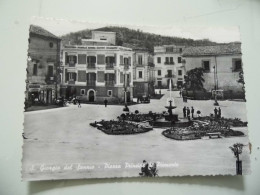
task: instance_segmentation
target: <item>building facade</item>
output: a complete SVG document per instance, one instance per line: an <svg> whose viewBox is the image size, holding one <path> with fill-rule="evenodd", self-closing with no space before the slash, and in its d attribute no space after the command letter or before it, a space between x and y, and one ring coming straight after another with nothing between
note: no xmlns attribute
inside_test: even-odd
<svg viewBox="0 0 260 195"><path fill-rule="evenodd" d="M182 56L185 61L185 65L186 71L196 68L204 68L204 87L208 92L215 89L233 92L242 92L242 85L237 82L239 78L239 72L242 71L242 62L241 55L242 57L241 48L241 43L232 43L228 44L222 44L214 46L189 47L184 50Z"/></svg>
<svg viewBox="0 0 260 195"><path fill-rule="evenodd" d="M145 49L134 49L133 62L133 80L134 92L133 90L134 97L139 97L145 95L145 96L152 95L154 92L154 81L153 58L151 54Z"/></svg>
<svg viewBox="0 0 260 195"><path fill-rule="evenodd" d="M91 102L102 102L106 99L110 102L114 102L118 103L123 102L130 102L133 98L133 63L132 61L133 53L132 49L124 47L111 45L110 40L105 44L106 40L101 40L102 42L99 46L100 39L95 40L93 36L91 40L85 40L82 45L65 45L62 52L63 56L63 73L61 89L61 95L67 98L78 96L84 101ZM100 30L98 34L103 39L108 34L106 31L102 36ZM95 42L94 46L88 43L92 43ZM112 33L109 33L109 39Z"/></svg>
<svg viewBox="0 0 260 195"><path fill-rule="evenodd" d="M36 101L46 104L51 104L58 95L60 78L57 72L59 68L60 64L60 49L61 39L49 32L39 26L31 25L29 32L29 40L28 57L27 64L26 93L26 100L33 103Z"/></svg>
<svg viewBox="0 0 260 195"><path fill-rule="evenodd" d="M156 81L155 82L155 86L158 88L168 88L170 80L171 80L174 87L178 87L179 88L183 86L184 80L185 71L184 67L182 63L182 59L181 54L184 48L183 46L169 45L166 45L162 46L158 46L154 47L154 68Z"/></svg>

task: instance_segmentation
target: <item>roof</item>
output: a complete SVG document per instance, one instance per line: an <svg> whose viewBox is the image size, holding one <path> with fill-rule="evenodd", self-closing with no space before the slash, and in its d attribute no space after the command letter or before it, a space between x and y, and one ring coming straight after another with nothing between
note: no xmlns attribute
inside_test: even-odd
<svg viewBox="0 0 260 195"><path fill-rule="evenodd" d="M48 31L39 26L34 25L30 25L30 30L29 28L30 33L32 33L43 36L51 38L58 39L60 40L61 39Z"/></svg>
<svg viewBox="0 0 260 195"><path fill-rule="evenodd" d="M221 44L212 46L205 46L189 47L185 48L182 54L183 57L188 56L207 56L224 55L228 55L241 54L241 43L237 42L233 43L225 44Z"/></svg>

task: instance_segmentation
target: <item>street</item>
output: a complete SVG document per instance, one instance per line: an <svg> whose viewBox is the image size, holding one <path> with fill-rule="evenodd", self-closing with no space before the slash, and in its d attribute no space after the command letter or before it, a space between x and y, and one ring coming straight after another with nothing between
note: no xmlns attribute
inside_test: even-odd
<svg viewBox="0 0 260 195"><path fill-rule="evenodd" d="M200 175L236 174L235 164L236 160L233 155L229 147L235 143L242 143L246 145L241 156L243 163L243 174L250 173L249 162L249 156L247 128L236 128L244 132L246 136L240 137L213 139L205 139L186 141L178 141L166 138L161 133L164 129L155 129L147 133L132 135L108 135L89 125L90 122L98 121L102 119L109 120L114 119L122 113L123 106L115 105L109 105L105 109L104 105L82 104L81 108L75 105L69 105L68 107L46 110L27 112L25 114L24 132L27 139L24 140L23 169L23 179L33 179L37 180L54 179L99 178L97 177L138 177L139 168L124 168L125 163L131 163L135 164L140 163L144 160L151 162L160 162L168 164L176 163L178 166L169 168L159 167L159 176ZM189 107L194 106L195 112L199 109L203 115L208 115L214 111L213 100L200 101L190 100L185 104L179 96L179 92L171 92L176 106L175 112L182 118L182 109L184 105ZM246 112L241 112L246 110L245 102L227 101L218 101L222 110L222 116L229 118L239 118L243 121L247 121ZM159 100L152 99L150 104L141 104L129 106L130 112L137 110L142 113L151 111L156 112L166 111L167 100L170 96L170 92L166 90L161 91L166 94ZM66 165L73 164L72 170L42 171L36 167L43 164L48 165ZM80 171L76 168L79 164L86 165L96 165L94 169L88 168ZM122 169L105 167L104 163L122 165Z"/></svg>

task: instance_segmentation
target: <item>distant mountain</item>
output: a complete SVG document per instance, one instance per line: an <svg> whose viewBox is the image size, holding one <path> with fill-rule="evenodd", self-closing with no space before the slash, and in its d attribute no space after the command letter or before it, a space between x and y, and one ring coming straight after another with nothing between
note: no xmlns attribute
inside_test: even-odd
<svg viewBox="0 0 260 195"><path fill-rule="evenodd" d="M207 39L200 40L196 40L183 38L167 36L163 36L155 34L144 32L140 31L142 30L137 30L131 29L124 27L109 26L107 27L100 28L98 29L94 29L100 31L105 31L116 32L116 45L125 46L133 48L145 48L149 50L147 51L153 52L153 50L154 46L165 45L176 44L174 45L193 46L205 46L216 45L218 44ZM81 38L91 38L91 31L93 30L88 29L76 32L67 34L61 37L63 42L63 44L76 44L80 45L81 43Z"/></svg>

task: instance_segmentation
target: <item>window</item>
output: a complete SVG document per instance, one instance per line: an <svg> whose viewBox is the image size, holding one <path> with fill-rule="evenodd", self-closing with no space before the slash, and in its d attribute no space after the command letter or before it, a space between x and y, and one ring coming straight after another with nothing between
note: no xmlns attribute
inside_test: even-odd
<svg viewBox="0 0 260 195"><path fill-rule="evenodd" d="M86 54L78 54L78 64L86 64Z"/></svg>
<svg viewBox="0 0 260 195"><path fill-rule="evenodd" d="M169 64L169 57L166 57L165 60L165 64Z"/></svg>
<svg viewBox="0 0 260 195"><path fill-rule="evenodd" d="M107 95L111 97L112 95L112 90L108 90L107 93Z"/></svg>
<svg viewBox="0 0 260 195"><path fill-rule="evenodd" d="M161 70L158 70L157 74L159 75L157 76L161 76Z"/></svg>
<svg viewBox="0 0 260 195"><path fill-rule="evenodd" d="M170 57L170 64L174 64L173 57Z"/></svg>
<svg viewBox="0 0 260 195"><path fill-rule="evenodd" d="M100 40L105 40L106 41L108 39L104 38L100 38Z"/></svg>
<svg viewBox="0 0 260 195"><path fill-rule="evenodd" d="M139 71L138 74L139 78L142 78L142 71Z"/></svg>
<svg viewBox="0 0 260 195"><path fill-rule="evenodd" d="M34 64L33 67L33 75L37 75L37 64Z"/></svg>
<svg viewBox="0 0 260 195"><path fill-rule="evenodd" d="M182 70L178 70L178 75L181 76L182 76Z"/></svg>
<svg viewBox="0 0 260 195"><path fill-rule="evenodd" d="M161 57L157 57L157 63L161 63Z"/></svg>
<svg viewBox="0 0 260 195"><path fill-rule="evenodd" d="M140 65L144 64L142 62L142 55L138 55L138 64Z"/></svg>
<svg viewBox="0 0 260 195"><path fill-rule="evenodd" d="M182 48L181 49L180 47L179 52L182 52Z"/></svg>
<svg viewBox="0 0 260 195"><path fill-rule="evenodd" d="M124 59L124 63L125 65L129 65L129 58L125 57Z"/></svg>
<svg viewBox="0 0 260 195"><path fill-rule="evenodd" d="M123 60L124 60L122 55L120 55L120 64L123 64Z"/></svg>
<svg viewBox="0 0 260 195"><path fill-rule="evenodd" d="M162 85L162 81L157 81L158 87L161 87Z"/></svg>
<svg viewBox="0 0 260 195"><path fill-rule="evenodd" d="M237 72L235 71L241 71L242 69L242 63L241 59L235 59L231 60L233 61L233 71Z"/></svg>
<svg viewBox="0 0 260 195"><path fill-rule="evenodd" d="M50 49L51 48L53 48L53 43L51 41L49 44Z"/></svg>
<svg viewBox="0 0 260 195"><path fill-rule="evenodd" d="M180 57L178 57L178 63L182 63L182 58Z"/></svg>
<svg viewBox="0 0 260 195"><path fill-rule="evenodd" d="M105 55L97 55L97 64L105 64Z"/></svg>
<svg viewBox="0 0 260 195"><path fill-rule="evenodd" d="M172 70L167 70L167 73L168 77L172 77Z"/></svg>
<svg viewBox="0 0 260 195"><path fill-rule="evenodd" d="M48 75L51 77L53 77L53 66L48 66Z"/></svg>
<svg viewBox="0 0 260 195"><path fill-rule="evenodd" d="M81 95L85 95L85 89L81 89L80 92Z"/></svg>
<svg viewBox="0 0 260 195"><path fill-rule="evenodd" d="M173 52L173 47L166 47L166 52Z"/></svg>
<svg viewBox="0 0 260 195"><path fill-rule="evenodd" d="M208 60L204 60L203 62L202 60L202 65L205 72L210 72L210 61Z"/></svg>

